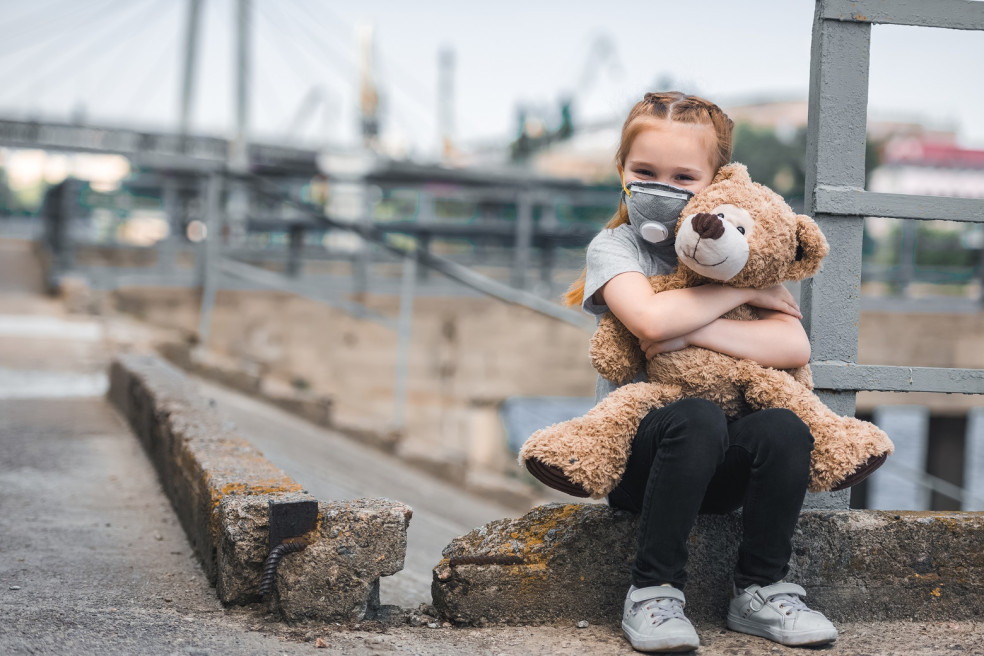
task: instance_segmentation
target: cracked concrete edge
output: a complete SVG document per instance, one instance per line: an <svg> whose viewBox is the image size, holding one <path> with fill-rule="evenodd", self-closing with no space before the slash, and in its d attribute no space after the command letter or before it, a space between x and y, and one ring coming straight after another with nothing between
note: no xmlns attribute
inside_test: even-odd
<svg viewBox="0 0 984 656"><path fill-rule="evenodd" d="M551 504L535 508L521 518L494 521L450 542L434 572L432 587L434 604L444 617L460 624L478 625L487 622L526 624L585 620L610 623L620 616L636 545L637 517L600 504ZM984 534L984 513L959 512L806 511L802 513L794 537L788 580L806 588L810 605L836 621L915 620L919 621L972 619L984 613L984 552L980 548ZM701 515L688 541L690 579L686 588L688 613L700 620L718 620L726 614L741 531L740 512L722 516ZM449 558L468 555L516 555L523 564L451 565Z"/></svg>
<svg viewBox="0 0 984 656"><path fill-rule="evenodd" d="M258 587L269 548L269 503L313 499L299 485L221 421L184 374L154 355L129 354L118 357L111 365L108 398L130 425L156 467L162 484L205 571L224 604L243 604L259 601ZM361 499L342 502L320 502L317 526L303 537L309 544L304 551L286 556L279 567L277 590L269 602L287 619L308 618L337 621L362 619L378 605L378 578L401 570L406 549L406 532L412 511L406 505L384 499Z"/></svg>

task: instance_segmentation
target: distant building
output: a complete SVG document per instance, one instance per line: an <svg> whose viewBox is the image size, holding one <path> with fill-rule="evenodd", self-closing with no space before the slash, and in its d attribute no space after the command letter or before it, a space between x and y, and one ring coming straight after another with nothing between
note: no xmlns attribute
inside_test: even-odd
<svg viewBox="0 0 984 656"><path fill-rule="evenodd" d="M882 148L880 166L872 172L869 186L872 191L909 194L974 198L984 198L984 150L965 149L950 140L908 136L892 138Z"/></svg>

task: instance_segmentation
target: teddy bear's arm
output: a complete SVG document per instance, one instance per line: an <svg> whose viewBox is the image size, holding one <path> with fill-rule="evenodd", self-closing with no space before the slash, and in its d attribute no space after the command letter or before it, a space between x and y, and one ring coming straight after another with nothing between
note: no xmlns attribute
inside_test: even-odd
<svg viewBox="0 0 984 656"><path fill-rule="evenodd" d="M638 339L610 311L600 319L597 329L591 340L590 355L593 366L604 378L619 384L630 382L645 365L645 356L640 348ZM676 274L649 276L650 285L655 293L663 291L687 287L687 280Z"/></svg>
<svg viewBox="0 0 984 656"><path fill-rule="evenodd" d="M640 348L638 339L610 311L602 317L590 343L590 355L592 364L601 376L620 385L632 380L636 373L642 369L645 363L644 354Z"/></svg>

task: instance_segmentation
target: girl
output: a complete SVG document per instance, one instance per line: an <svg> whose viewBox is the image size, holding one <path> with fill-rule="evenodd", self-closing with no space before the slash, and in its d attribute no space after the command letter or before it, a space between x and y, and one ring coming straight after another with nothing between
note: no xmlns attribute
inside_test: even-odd
<svg viewBox="0 0 984 656"><path fill-rule="evenodd" d="M622 628L633 647L641 651L686 651L699 646L698 636L683 612L687 554L686 541L698 513L726 513L743 506L743 530L727 627L790 645L815 645L834 641L838 631L824 616L803 604L804 589L784 581L791 552L791 539L807 487L813 438L804 423L788 409L762 410L730 423L717 405L701 399L685 399L650 412L640 423L623 478L609 496L610 506L640 514L639 541L623 615ZM739 289L718 284L654 293L646 277L673 272L677 265L672 238L652 244L630 225L625 202L613 218L588 246L586 271L567 293L566 301L598 316L610 310L637 338L648 357L694 345L779 368L800 367L809 361L810 347L795 300L782 285L763 290ZM624 124L615 163L627 196L630 182L655 181L696 193L708 186L719 168L731 160L733 122L714 104L702 98L672 92L648 94L634 106ZM745 302L760 309L760 321L729 321L719 317ZM596 400L603 398L616 385L599 377Z"/></svg>

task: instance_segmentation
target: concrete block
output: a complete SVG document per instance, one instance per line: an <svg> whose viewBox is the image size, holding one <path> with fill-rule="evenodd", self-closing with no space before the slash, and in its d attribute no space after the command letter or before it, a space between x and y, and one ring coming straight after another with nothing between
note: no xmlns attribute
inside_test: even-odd
<svg viewBox="0 0 984 656"><path fill-rule="evenodd" d="M323 502L319 504L319 524L312 542L305 550L287 557L278 570L277 588L280 608L285 618L291 621L306 619L353 621L373 616L379 607L379 577L395 574L403 568L406 549L407 528L412 514L410 508L400 503L384 499L359 499L351 502Z"/></svg>
<svg viewBox="0 0 984 656"><path fill-rule="evenodd" d="M521 518L497 520L456 539L444 550L444 557L434 570L432 589L434 604L444 617L461 624L480 624L484 621L517 624L571 621L615 622L620 615L635 549L637 517L601 504L553 504L536 507ZM836 621L972 619L984 612L984 554L979 547L984 536L984 514L859 511L807 511L802 514L794 538L794 549L788 580L805 586L810 604ZM688 614L700 621L725 617L741 528L740 513L723 516L701 516L689 539ZM451 558L476 555L519 556L522 564L451 564Z"/></svg>
<svg viewBox="0 0 984 656"><path fill-rule="evenodd" d="M259 451L226 428L184 375L154 356L123 355L111 365L109 399L131 425L157 469L161 481L205 570L224 604L244 604L260 600L258 589L264 561L269 553L269 503L314 499L296 482L264 458ZM302 539L309 544L303 552L287 555L278 572L279 586L270 603L287 619L358 620L378 606L379 577L400 571L406 551L406 530L412 512L407 506L386 500L362 499L348 502L320 503L318 523Z"/></svg>

